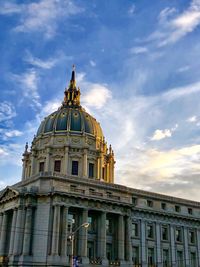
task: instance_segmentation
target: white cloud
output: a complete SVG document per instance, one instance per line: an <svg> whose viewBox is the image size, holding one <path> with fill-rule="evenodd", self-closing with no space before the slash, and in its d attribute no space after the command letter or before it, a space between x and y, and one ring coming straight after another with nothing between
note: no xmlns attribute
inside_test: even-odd
<svg viewBox="0 0 200 267"><path fill-rule="evenodd" d="M90 60L90 64L93 68L94 67L96 66L96 62L92 60Z"/></svg>
<svg viewBox="0 0 200 267"><path fill-rule="evenodd" d="M27 99L28 99L30 104L33 108L37 107L37 108L41 107L40 98L38 91L38 84L39 78L37 73L36 70L32 69L29 69L28 71L20 75L16 74L13 74L12 76L15 81L19 83L20 87L22 88L23 98L22 100Z"/></svg>
<svg viewBox="0 0 200 267"><path fill-rule="evenodd" d="M189 118L186 120L189 122L196 122L197 120L197 116L193 116Z"/></svg>
<svg viewBox="0 0 200 267"><path fill-rule="evenodd" d="M28 52L24 60L30 64L36 67L38 67L44 69L50 69L55 66L58 61L58 57L54 58L51 58L47 60L42 60L38 58L34 57L29 53Z"/></svg>
<svg viewBox="0 0 200 267"><path fill-rule="evenodd" d="M98 109L102 108L105 104L110 97L111 99L111 92L106 86L99 84L90 84L88 92L82 97L82 101L84 104L85 105L89 107L95 107Z"/></svg>
<svg viewBox="0 0 200 267"><path fill-rule="evenodd" d="M168 20L170 16L175 15L173 14L177 11L176 10L175 8L171 8L167 7L162 10L161 11L158 17L160 23L163 23L167 21L167 18Z"/></svg>
<svg viewBox="0 0 200 267"><path fill-rule="evenodd" d="M5 132L5 136L10 138L13 137L17 137L23 135L23 133L21 131L17 130L9 130Z"/></svg>
<svg viewBox="0 0 200 267"><path fill-rule="evenodd" d="M156 129L152 137L151 138L152 141L159 140L169 137L173 136L172 135L172 131L169 129L161 130L157 129L157 131Z"/></svg>
<svg viewBox="0 0 200 267"><path fill-rule="evenodd" d="M43 32L46 37L50 38L56 34L57 25L59 20L65 17L69 16L74 15L83 11L83 9L75 5L76 4L69 0L39 0L41 1L23 4L3 3L0 8L0 14L5 15L20 14L20 21L19 25L15 29L15 31L22 32L30 32L34 31L39 32Z"/></svg>
<svg viewBox="0 0 200 267"><path fill-rule="evenodd" d="M148 51L147 47L138 46L136 47L132 47L130 50L131 53L134 54L141 54L149 52Z"/></svg>
<svg viewBox="0 0 200 267"><path fill-rule="evenodd" d="M5 101L1 103L0 104L0 122L4 122L9 120L16 116L16 113L15 108L12 103Z"/></svg>
<svg viewBox="0 0 200 267"><path fill-rule="evenodd" d="M179 72L180 72L180 73L188 71L190 68L191 67L187 65L182 67L181 67L176 71Z"/></svg>
<svg viewBox="0 0 200 267"><path fill-rule="evenodd" d="M3 157L8 155L9 154L5 149L5 148L0 147L0 157Z"/></svg>

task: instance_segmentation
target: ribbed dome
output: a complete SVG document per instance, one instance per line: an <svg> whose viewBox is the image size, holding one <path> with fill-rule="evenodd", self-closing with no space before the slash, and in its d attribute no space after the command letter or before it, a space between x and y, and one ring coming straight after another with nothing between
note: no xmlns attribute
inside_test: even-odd
<svg viewBox="0 0 200 267"><path fill-rule="evenodd" d="M53 132L55 133L68 132L75 134L84 134L82 133L90 134L97 137L102 138L103 136L102 130L99 123L89 114L80 106L78 107L66 107L62 106L61 108L51 114L42 121L37 132L37 136L41 134L45 134Z"/></svg>

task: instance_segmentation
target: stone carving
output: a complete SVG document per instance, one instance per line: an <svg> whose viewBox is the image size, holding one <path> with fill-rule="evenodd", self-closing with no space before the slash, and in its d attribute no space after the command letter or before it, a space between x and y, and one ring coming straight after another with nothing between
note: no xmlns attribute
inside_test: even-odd
<svg viewBox="0 0 200 267"><path fill-rule="evenodd" d="M0 202L2 202L10 200L18 196L19 194L19 192L11 188L7 187L4 191L0 197Z"/></svg>

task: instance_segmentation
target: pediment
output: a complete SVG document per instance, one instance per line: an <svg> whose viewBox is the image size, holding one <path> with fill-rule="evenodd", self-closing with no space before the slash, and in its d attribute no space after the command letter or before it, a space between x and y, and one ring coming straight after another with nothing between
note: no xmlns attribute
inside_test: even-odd
<svg viewBox="0 0 200 267"><path fill-rule="evenodd" d="M20 193L16 190L10 187L6 187L1 193L0 198L0 202L4 202L12 199L17 197L19 194Z"/></svg>

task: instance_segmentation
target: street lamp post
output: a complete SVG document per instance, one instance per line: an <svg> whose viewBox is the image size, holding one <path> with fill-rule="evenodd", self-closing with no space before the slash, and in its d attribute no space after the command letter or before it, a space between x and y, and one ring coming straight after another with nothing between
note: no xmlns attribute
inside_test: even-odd
<svg viewBox="0 0 200 267"><path fill-rule="evenodd" d="M83 228L87 228L89 227L89 223L87 222L86 222L82 224L74 230L74 231L70 233L68 237L70 238L71 242L71 262L70 266L73 267L74 267L73 261L74 253L74 238L76 233L80 228L85 227Z"/></svg>

